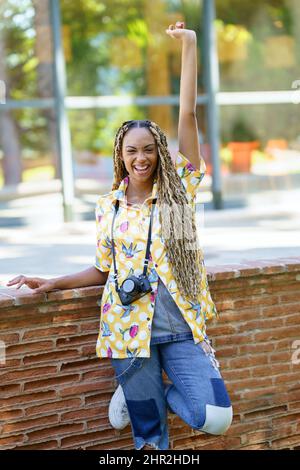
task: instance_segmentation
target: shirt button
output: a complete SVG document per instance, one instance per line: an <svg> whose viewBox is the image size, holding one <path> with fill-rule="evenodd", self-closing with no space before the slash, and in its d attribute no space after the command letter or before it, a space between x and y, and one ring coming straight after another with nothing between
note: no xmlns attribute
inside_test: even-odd
<svg viewBox="0 0 300 470"><path fill-rule="evenodd" d="M147 317L147 320L150 321L150 319L151 318Z"/></svg>

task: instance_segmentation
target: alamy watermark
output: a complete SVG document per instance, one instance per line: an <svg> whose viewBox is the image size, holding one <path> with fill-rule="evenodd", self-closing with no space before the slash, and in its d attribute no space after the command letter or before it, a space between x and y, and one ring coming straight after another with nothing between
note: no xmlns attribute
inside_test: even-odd
<svg viewBox="0 0 300 470"><path fill-rule="evenodd" d="M5 104L6 102L6 85L4 81L2 80L0 80L0 104Z"/></svg>
<svg viewBox="0 0 300 470"><path fill-rule="evenodd" d="M300 102L300 79L298 79L293 81L291 86L294 91L295 89L293 96L292 102L295 104L299 104Z"/></svg>
<svg viewBox="0 0 300 470"><path fill-rule="evenodd" d="M0 340L0 366L5 365L6 363L6 346L5 342Z"/></svg>
<svg viewBox="0 0 300 470"><path fill-rule="evenodd" d="M300 340L294 340L292 344L292 349L295 349L295 351L293 352L291 360L293 365L297 365L300 364Z"/></svg>

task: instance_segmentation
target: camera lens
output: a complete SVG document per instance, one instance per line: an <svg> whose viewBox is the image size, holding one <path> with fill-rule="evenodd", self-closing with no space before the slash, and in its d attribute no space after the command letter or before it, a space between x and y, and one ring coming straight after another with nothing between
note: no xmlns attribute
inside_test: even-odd
<svg viewBox="0 0 300 470"><path fill-rule="evenodd" d="M134 280L128 279L127 280L126 279L122 285L122 289L123 287L124 292L129 293L133 292L134 290L135 285L133 281Z"/></svg>

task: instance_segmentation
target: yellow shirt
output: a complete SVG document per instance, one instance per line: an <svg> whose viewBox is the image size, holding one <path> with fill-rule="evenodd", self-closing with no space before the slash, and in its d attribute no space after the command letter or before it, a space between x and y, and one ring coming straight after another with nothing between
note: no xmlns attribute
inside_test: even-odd
<svg viewBox="0 0 300 470"><path fill-rule="evenodd" d="M128 275L137 275L142 274L146 249L152 198L157 197L157 183L154 179L151 197L147 198L141 206L136 205L128 206L126 202L126 189L128 185L129 175L120 182L119 188L99 197L95 210L97 239L95 267L103 272L110 271L103 292L101 301L100 324L100 329L97 341L96 352L98 357L126 358L135 356L144 357L150 357L151 328L159 276L167 288L192 331L195 344L203 341L205 336L205 322L219 315L210 294L203 254L201 258L201 270L202 274L199 303L194 303L183 297L180 292L174 279L161 234L161 229L159 221L159 210L156 203L153 216L150 257L147 273L153 291L145 295L127 306L123 306L115 288L114 277L114 267L112 258L111 229L115 202L119 198L119 209L115 219L113 236L115 244L116 261L119 288ZM184 155L178 150L175 163L176 170L186 191L188 201L195 209L195 196L206 170L205 161L201 158L200 169L196 169Z"/></svg>

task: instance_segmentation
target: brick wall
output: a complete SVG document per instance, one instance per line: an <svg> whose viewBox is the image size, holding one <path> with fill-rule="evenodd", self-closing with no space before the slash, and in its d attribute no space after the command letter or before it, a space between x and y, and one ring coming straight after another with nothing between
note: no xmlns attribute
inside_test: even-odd
<svg viewBox="0 0 300 470"><path fill-rule="evenodd" d="M107 416L109 402L116 385L109 359L98 359L95 355L95 346L99 324L99 299L103 288L88 288L33 295L27 290L0 289L0 339L6 347L6 364L0 365L0 449L133 449L130 426L120 432L111 428ZM300 449L300 363L300 356L294 348L300 349L300 257L266 262L256 262L241 265L207 268L212 295L220 314L220 319L217 323L210 322L208 328L234 408L233 424L225 436L211 436L191 429L175 415L169 415L171 449Z"/></svg>

